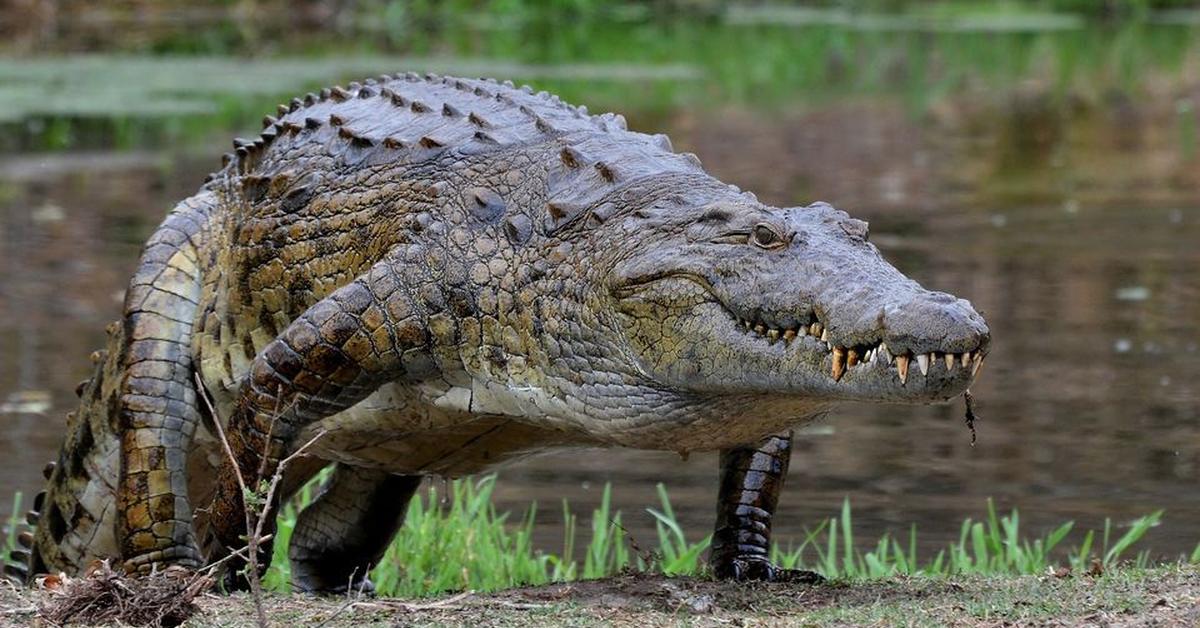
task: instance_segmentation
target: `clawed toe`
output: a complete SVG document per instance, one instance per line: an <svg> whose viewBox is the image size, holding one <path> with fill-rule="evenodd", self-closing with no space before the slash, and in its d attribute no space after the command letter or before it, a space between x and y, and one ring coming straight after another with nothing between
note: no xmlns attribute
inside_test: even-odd
<svg viewBox="0 0 1200 628"><path fill-rule="evenodd" d="M714 574L718 579L740 581L781 582L799 584L823 584L828 581L821 575L813 571L781 568L774 565L765 559L755 558L748 559L742 558L735 558L718 563L713 566Z"/></svg>

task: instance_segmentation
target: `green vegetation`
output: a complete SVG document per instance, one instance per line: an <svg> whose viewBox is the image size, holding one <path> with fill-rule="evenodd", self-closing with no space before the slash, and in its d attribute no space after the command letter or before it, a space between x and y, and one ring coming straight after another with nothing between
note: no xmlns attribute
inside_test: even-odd
<svg viewBox="0 0 1200 628"><path fill-rule="evenodd" d="M665 488L659 485L660 509L646 509L656 519L657 545L649 548L632 547L621 523L621 513L610 510L610 487L605 487L600 506L592 512L588 545L576 553L578 519L564 502L563 551L558 555L533 548L532 537L536 506L517 522L510 522L509 513L498 513L491 501L495 478L489 476L474 480L460 480L449 483L449 493L443 501L435 489L411 502L404 526L371 576L380 595L414 597L455 590L489 591L521 585L601 578L630 570L692 576L705 575L703 556L711 539L689 540L676 520ZM1078 546L1068 550L1063 546L1074 525L1067 521L1042 536L1030 537L1021 530L1018 511L1000 517L990 500L984 520L962 522L960 538L929 560L918 555L915 525L903 542L886 535L865 550L856 542L850 503L846 500L840 512L809 530L798 547L774 547L772 559L782 567L814 570L833 580L872 581L904 576L942 578L962 576L1043 575L1056 567L1078 573L1111 569L1130 556L1131 547L1162 520L1161 511L1136 519L1119 536L1110 520L1101 532L1087 531ZM297 508L310 500L315 489L312 483L282 512L272 565L265 581L267 588L286 592L288 585L286 546L295 523ZM1133 556L1136 567L1148 566L1147 552ZM1200 560L1200 546L1190 559Z"/></svg>
<svg viewBox="0 0 1200 628"><path fill-rule="evenodd" d="M13 498L12 509L9 516L4 522L3 535L3 557L7 558L17 548L17 534L22 528L24 522L21 516L22 493L18 491L14 494Z"/></svg>
<svg viewBox="0 0 1200 628"><path fill-rule="evenodd" d="M392 1L367 3L338 15L339 30L282 32L264 49L267 16L277 16L270 2L256 2L259 12L230 12L222 22L176 32L167 27L141 49L113 43L103 54L0 58L0 127L5 129L0 149L61 149L87 147L167 145L209 137L216 131L246 132L279 101L333 82L410 69L509 78L558 93L567 100L642 116L656 116L680 107L699 109L729 105L794 108L863 97L900 99L918 114L945 99L966 93L978 98L999 98L1030 82L1061 101L1071 94L1074 103L1100 101L1113 90L1137 96L1152 84L1184 84L1197 47L1200 11L1183 12L1177 3L1128 0L1124 2L827 2L792 4L673 2L614 4L582 0L547 3L506 0L433 3ZM197 33L216 31L236 36L208 38Z"/></svg>
<svg viewBox="0 0 1200 628"><path fill-rule="evenodd" d="M1168 580L1184 585L1200 560L1200 547L1175 565L1149 565L1147 552L1132 554L1132 549L1162 518L1161 511L1137 519L1120 531L1108 520L1102 531L1087 531L1070 550L1065 544L1074 527L1069 521L1038 537L1022 531L1018 511L1001 516L989 501L984 520L962 522L960 538L930 559L918 555L915 526L902 541L886 535L870 546L861 546L856 538L850 504L806 532L798 547L774 547L772 559L783 567L816 570L837 583L812 593L819 599L810 607L764 589L707 589L703 558L710 538L691 541L679 525L664 486L658 485L659 509L647 508L657 524L656 546L634 546L623 529L621 513L611 510L611 489L605 486L600 505L591 514L588 544L576 550L578 519L564 502L563 550L557 554L537 550L532 542L536 505L517 521L497 511L492 501L495 476L449 482L444 497L433 488L411 502L404 526L371 576L380 596L410 598L464 590L483 592L519 586L623 576L581 591L582 600L553 607L564 613L605 613L602 595L633 599L636 591L664 586L637 574L662 573L671 576L697 576L700 580L678 580L680 601L665 601L668 607L714 595L718 612L804 613L810 621L893 622L898 618L927 616L930 598L944 598L969 616L983 619L1057 617L1079 614L1094 606L1116 612L1141 612L1149 607L1147 595ZM297 509L312 500L322 478L318 477L287 504L279 520L273 562L264 583L269 590L286 594L289 580L286 547L295 524ZM12 550L22 520L15 514L6 519L5 554ZM287 597L268 600L275 613L290 606ZM21 496L14 497L13 514L21 511ZM1070 574L1089 574L1095 578L1062 578ZM660 612L638 606L632 613ZM502 623L521 624L519 614Z"/></svg>

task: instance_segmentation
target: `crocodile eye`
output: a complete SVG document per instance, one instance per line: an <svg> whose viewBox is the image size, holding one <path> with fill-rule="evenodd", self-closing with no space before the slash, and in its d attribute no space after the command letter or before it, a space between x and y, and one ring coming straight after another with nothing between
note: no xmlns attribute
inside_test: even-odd
<svg viewBox="0 0 1200 628"><path fill-rule="evenodd" d="M751 233L751 239L754 244L762 248L767 249L776 248L784 244L784 238L772 227L764 223L760 223L754 227Z"/></svg>

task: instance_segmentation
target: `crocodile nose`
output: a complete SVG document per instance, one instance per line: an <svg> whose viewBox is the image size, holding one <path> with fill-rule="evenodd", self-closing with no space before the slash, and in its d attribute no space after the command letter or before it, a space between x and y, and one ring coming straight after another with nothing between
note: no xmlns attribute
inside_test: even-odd
<svg viewBox="0 0 1200 628"><path fill-rule="evenodd" d="M889 340L916 353L934 352L955 353L985 349L990 341L990 331L984 319L969 302L945 293L924 291L915 295L905 303L888 307L884 312L883 321Z"/></svg>

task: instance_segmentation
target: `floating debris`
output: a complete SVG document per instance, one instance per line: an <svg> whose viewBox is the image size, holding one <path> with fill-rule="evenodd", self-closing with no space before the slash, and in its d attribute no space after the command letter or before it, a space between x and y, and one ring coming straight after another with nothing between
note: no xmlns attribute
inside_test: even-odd
<svg viewBox="0 0 1200 628"><path fill-rule="evenodd" d="M1116 299L1122 301L1146 301L1150 296L1150 291L1147 287L1141 286L1129 286L1120 288L1115 292Z"/></svg>
<svg viewBox="0 0 1200 628"><path fill-rule="evenodd" d="M49 392L44 390L19 390L11 393L0 406L0 414L44 414L51 406L51 396Z"/></svg>
<svg viewBox="0 0 1200 628"><path fill-rule="evenodd" d="M978 418L974 411L974 401L969 389L963 393L965 404L965 413L964 420L971 433L971 446L974 447L977 441L977 436L975 423Z"/></svg>

